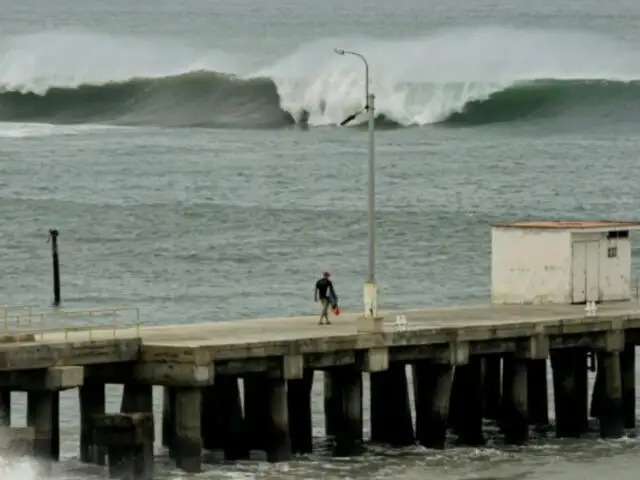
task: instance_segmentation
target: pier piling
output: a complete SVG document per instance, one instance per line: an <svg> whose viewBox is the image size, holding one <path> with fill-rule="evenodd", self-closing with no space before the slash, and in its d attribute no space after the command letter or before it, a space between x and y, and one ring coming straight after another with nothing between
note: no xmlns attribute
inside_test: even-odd
<svg viewBox="0 0 640 480"><path fill-rule="evenodd" d="M432 448L443 449L445 445L448 414L454 372L453 367L449 365L439 364L429 360L419 360L414 363L413 370L416 388L414 393L416 409L416 436L419 443L426 448Z"/></svg>
<svg viewBox="0 0 640 480"><path fill-rule="evenodd" d="M222 450L225 444L223 434L222 416L226 413L220 407L219 397L217 385L202 387L201 410L201 425L202 447L207 450Z"/></svg>
<svg viewBox="0 0 640 480"><path fill-rule="evenodd" d="M215 393L216 398L211 415L217 415L219 431L217 434L218 438L222 440L222 448L224 452L225 460L232 461L249 458L249 451L246 440L243 412L238 381L238 377L234 375L221 375L216 380L216 384L208 388ZM207 436L216 435L216 432L211 432L211 425L207 425Z"/></svg>
<svg viewBox="0 0 640 480"><path fill-rule="evenodd" d="M339 426L341 417L342 403L342 396L343 394L341 389L342 385L339 381L338 376L332 374L331 368L323 373L324 391L324 403L325 425L325 435L328 437L334 437L339 430Z"/></svg>
<svg viewBox="0 0 640 480"><path fill-rule="evenodd" d="M600 352L603 358L604 376L604 391L599 418L600 422L600 434L602 438L621 438L624 434L623 403L623 398L620 359L620 353L616 351L610 352Z"/></svg>
<svg viewBox="0 0 640 480"><path fill-rule="evenodd" d="M527 402L529 422L532 425L538 430L546 429L549 425L548 396L547 373L547 359L532 359L528 361L527 384Z"/></svg>
<svg viewBox="0 0 640 480"><path fill-rule="evenodd" d="M145 384L128 382L124 384L123 389L121 405L121 413L148 413L153 411L152 386Z"/></svg>
<svg viewBox="0 0 640 480"><path fill-rule="evenodd" d="M636 358L635 344L626 342L624 350L620 353L623 406L624 429L636 429L636 391L635 380Z"/></svg>
<svg viewBox="0 0 640 480"><path fill-rule="evenodd" d="M4 388L0 390L0 426L11 426L11 390Z"/></svg>
<svg viewBox="0 0 640 480"><path fill-rule="evenodd" d="M35 436L34 448L36 457L46 463L59 460L60 449L59 432L59 391L29 391L27 399L27 425L34 428Z"/></svg>
<svg viewBox="0 0 640 480"><path fill-rule="evenodd" d="M162 425L162 445L171 452L171 443L175 433L175 428L173 419L175 410L175 394L172 388L164 386L163 391Z"/></svg>
<svg viewBox="0 0 640 480"><path fill-rule="evenodd" d="M371 441L388 444L393 447L403 447L415 444L415 437L411 412L405 364L401 362L394 362L388 364L388 370L370 373L370 385L371 393L370 400Z"/></svg>
<svg viewBox="0 0 640 480"><path fill-rule="evenodd" d="M483 407L483 416L488 419L496 421L500 420L501 402L501 378L502 360L500 355L488 355L483 358L483 383L482 387L484 404Z"/></svg>
<svg viewBox="0 0 640 480"><path fill-rule="evenodd" d="M336 377L335 381L340 384L341 397L340 420L336 434L334 453L337 456L354 456L361 453L362 443L362 373L352 366L344 366L332 369L330 374Z"/></svg>
<svg viewBox="0 0 640 480"><path fill-rule="evenodd" d="M313 447L312 422L312 405L311 394L315 372L311 369L304 369L303 378L288 380L287 391L287 397L290 433L291 438L292 450L293 454L307 454L312 453Z"/></svg>
<svg viewBox="0 0 640 480"><path fill-rule="evenodd" d="M452 399L455 416L453 422L454 432L458 437L456 443L460 445L471 446L480 446L486 444L483 432L482 391L482 357L472 354L467 365L456 366L454 373L454 384L452 390Z"/></svg>
<svg viewBox="0 0 640 480"><path fill-rule="evenodd" d="M18 427L0 426L0 450L5 458L9 456L15 458L33 457L35 452L35 429L32 427Z"/></svg>
<svg viewBox="0 0 640 480"><path fill-rule="evenodd" d="M81 428L80 437L80 461L86 463L93 463L99 465L105 465L106 450L101 446L98 446L94 439L94 430L93 419L98 415L105 413L105 384L99 380L88 378L79 389L80 419Z"/></svg>
<svg viewBox="0 0 640 480"><path fill-rule="evenodd" d="M248 447L250 451L259 451L266 452L268 447L269 439L269 425L270 407L268 401L267 392L268 388L267 384L268 380L265 374L250 373L244 377L244 416L245 430L247 437Z"/></svg>
<svg viewBox="0 0 640 480"><path fill-rule="evenodd" d="M556 414L556 437L561 438L580 438L586 431L588 425L587 412L587 403L586 376L587 372L586 353L584 349L576 348L572 349L557 349L551 350L550 354L553 376L555 410Z"/></svg>
<svg viewBox="0 0 640 480"><path fill-rule="evenodd" d="M153 415L149 413L131 413L121 414L96 414L92 421L95 428L95 438L96 444L107 449L109 474L110 478L122 480L151 480L153 476L153 444L154 438Z"/></svg>
<svg viewBox="0 0 640 480"><path fill-rule="evenodd" d="M201 454L202 450L201 427L201 400L202 394L200 388L184 388L175 388L175 411L174 415L175 429L175 435L172 442L172 458L175 458L177 467L188 473L201 473Z"/></svg>
<svg viewBox="0 0 640 480"><path fill-rule="evenodd" d="M503 384L505 388L503 396L503 416L502 427L505 437L505 443L519 445L525 444L528 439L528 429L529 425L528 412L528 363L526 359L520 358L513 354L504 357L504 376L505 380Z"/></svg>
<svg viewBox="0 0 640 480"><path fill-rule="evenodd" d="M286 380L279 378L268 378L266 396L270 414L268 435L269 441L267 447L267 461L272 462L290 461L292 457L291 440L289 430Z"/></svg>

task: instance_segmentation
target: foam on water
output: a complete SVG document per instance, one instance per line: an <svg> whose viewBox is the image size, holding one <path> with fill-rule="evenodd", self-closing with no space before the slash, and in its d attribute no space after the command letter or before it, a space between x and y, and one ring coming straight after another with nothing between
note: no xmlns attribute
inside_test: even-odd
<svg viewBox="0 0 640 480"><path fill-rule="evenodd" d="M29 459L11 459L0 457L0 477L3 480L40 480L37 467L33 461Z"/></svg>
<svg viewBox="0 0 640 480"><path fill-rule="evenodd" d="M336 125L363 105L364 79L363 63L357 58L339 56L333 51L336 46L360 52L369 60L372 89L377 96L377 113L397 125L422 125L443 122L478 102L486 102L498 94L516 89L510 96L474 112L477 124L513 103L525 113L502 116L501 121L519 119L549 102L579 104L597 96L594 106L613 103L618 112L626 102L615 103L616 89L621 83L640 81L640 56L635 48L595 34L572 31L484 27L441 31L423 37L398 40L385 40L363 37L328 38L308 43L279 59L263 59L261 68L254 67L258 60L227 52L213 51L145 39L62 31L0 39L0 119L5 121L34 120L56 123L99 123L178 126L282 127L290 124L304 112L305 122L311 125ZM584 82L597 82L600 89L594 95L584 91ZM603 92L607 82L613 83L613 90ZM552 81L552 85L539 85L540 81ZM520 88L535 83L536 88ZM632 99L636 91L627 91Z"/></svg>

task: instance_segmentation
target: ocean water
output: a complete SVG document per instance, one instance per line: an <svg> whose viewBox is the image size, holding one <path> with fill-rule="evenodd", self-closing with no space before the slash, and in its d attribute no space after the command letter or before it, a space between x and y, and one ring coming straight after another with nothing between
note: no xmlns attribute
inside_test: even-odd
<svg viewBox="0 0 640 480"><path fill-rule="evenodd" d="M361 116L350 129L336 126L363 105L365 71L357 58L337 56L333 48L355 49L369 59L377 105L377 268L383 309L485 302L489 293L490 223L527 218L639 218L640 194L635 177L640 148L640 33L640 4L632 2L485 0L367 2L219 0L41 2L0 0L0 304L22 304L47 309L52 297L48 228L60 229L63 305L67 309L139 306L147 323L186 323L264 316L313 313L312 284L322 270L332 271L345 310L359 308L366 265L366 133ZM486 449L371 451L362 459L334 460L322 449L321 406L316 402L318 454L283 466L252 462L232 466L209 461L201 478L373 478L512 479L637 478L640 444L632 437L617 442L538 440L526 448L504 448L497 437ZM62 403L64 459L55 478L99 478L101 472L77 465L77 405L69 392ZM6 480L39 478L31 462L0 463L0 475ZM161 457L158 478L184 478ZM22 397L17 397L16 423L24 421Z"/></svg>

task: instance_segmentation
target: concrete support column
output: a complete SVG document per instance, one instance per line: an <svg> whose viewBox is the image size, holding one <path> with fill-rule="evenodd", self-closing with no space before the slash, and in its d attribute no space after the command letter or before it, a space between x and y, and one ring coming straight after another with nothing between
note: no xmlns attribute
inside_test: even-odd
<svg viewBox="0 0 640 480"><path fill-rule="evenodd" d="M270 410L268 400L268 380L265 374L249 374L244 377L244 417L245 429L249 450L257 450L266 452L268 447L268 434L270 422Z"/></svg>
<svg viewBox="0 0 640 480"><path fill-rule="evenodd" d="M452 407L455 413L453 421L454 430L458 437L457 444L468 446L479 446L485 444L485 439L483 434L482 411L482 368L481 357L474 355L469 357L469 361L467 365L455 366L454 377L452 389Z"/></svg>
<svg viewBox="0 0 640 480"><path fill-rule="evenodd" d="M5 460L20 459L26 457L33 457L35 450L35 431L33 427L18 427L0 426L0 450Z"/></svg>
<svg viewBox="0 0 640 480"><path fill-rule="evenodd" d="M526 359L522 359L511 354L504 357L504 374L505 382L502 384L508 387L503 392L503 419L502 426L505 436L505 442L509 444L523 445L528 439L528 392L527 388L528 384L528 363Z"/></svg>
<svg viewBox="0 0 640 480"><path fill-rule="evenodd" d="M338 431L336 434L336 442L334 451L334 455L348 457L360 454L362 450L362 373L351 366L333 368L330 373L340 385L340 389L342 393L341 400L341 417Z"/></svg>
<svg viewBox="0 0 640 480"><path fill-rule="evenodd" d="M635 355L635 344L627 343L624 350L620 354L622 381L623 413L624 419L624 427L627 429L636 429L636 400L635 369L636 364Z"/></svg>
<svg viewBox="0 0 640 480"><path fill-rule="evenodd" d="M332 375L330 371L326 371L323 373L324 379L324 402L325 424L325 435L328 437L333 437L338 433L341 416L342 402L342 396L341 385L336 376Z"/></svg>
<svg viewBox="0 0 640 480"><path fill-rule="evenodd" d="M587 405L588 398L587 379L587 370L586 349L580 348L573 349L555 349L550 351L550 356L553 376L555 399L554 397L556 421L556 436L560 438L579 438L588 430Z"/></svg>
<svg viewBox="0 0 640 480"><path fill-rule="evenodd" d="M36 456L44 460L50 460L58 461L60 452L59 441L59 391L29 391L27 402L27 424L35 429L35 442L34 447Z"/></svg>
<svg viewBox="0 0 640 480"><path fill-rule="evenodd" d="M135 383L126 383L123 388L123 392L121 406L121 413L148 413L153 412L152 390L152 386L150 385Z"/></svg>
<svg viewBox="0 0 640 480"><path fill-rule="evenodd" d="M537 430L545 430L549 425L548 400L547 371L547 359L536 359L528 361L527 388L529 420L530 424L535 426Z"/></svg>
<svg viewBox="0 0 640 480"><path fill-rule="evenodd" d="M153 455L154 425L152 413L134 413L130 414L99 414L94 416L95 434L96 443L108 451L109 477L122 480L151 480L153 476Z"/></svg>
<svg viewBox="0 0 640 480"><path fill-rule="evenodd" d="M454 370L452 366L439 364L426 360L419 360L413 364L413 374L415 388L414 392L416 409L416 436L419 444L427 448L434 448L443 449L445 445L447 424Z"/></svg>
<svg viewBox="0 0 640 480"><path fill-rule="evenodd" d="M218 376L214 387L217 397L217 404L219 423L221 428L220 437L223 441L223 447L225 459L229 461L244 459L249 458L249 451L246 442L243 414L238 382L238 376Z"/></svg>
<svg viewBox="0 0 640 480"><path fill-rule="evenodd" d="M198 388L175 388L175 436L173 442L172 448L177 467L188 473L199 473L201 470L201 453L202 449L201 428L201 390Z"/></svg>
<svg viewBox="0 0 640 480"><path fill-rule="evenodd" d="M483 417L489 419L498 421L500 417L501 401L501 374L502 360L499 355L488 355L484 357L483 388L483 394L484 400Z"/></svg>
<svg viewBox="0 0 640 480"><path fill-rule="evenodd" d="M81 426L80 439L80 461L87 463L94 463L98 465L105 465L106 452L104 448L97 445L94 440L94 426L93 421L94 415L105 414L105 384L100 381L87 378L83 385L78 388L80 409L80 422Z"/></svg>
<svg viewBox="0 0 640 480"><path fill-rule="evenodd" d="M202 410L201 421L202 444L204 449L209 450L222 450L224 445L223 430L221 416L224 413L220 411L219 403L219 395L215 385L202 388L201 412Z"/></svg>
<svg viewBox="0 0 640 480"><path fill-rule="evenodd" d="M0 390L0 426L11 426L11 390L4 388Z"/></svg>
<svg viewBox="0 0 640 480"><path fill-rule="evenodd" d="M174 420L175 406L175 394L173 389L165 386L163 389L163 398L162 421L162 445L166 448L171 449L171 442L175 432L175 424Z"/></svg>
<svg viewBox="0 0 640 480"><path fill-rule="evenodd" d="M268 462L276 462L289 461L292 457L290 433L289 434L288 411L286 384L286 380L277 378L268 378L267 383L267 392L266 400L269 406L270 417L269 420L269 439L266 452Z"/></svg>
<svg viewBox="0 0 640 480"><path fill-rule="evenodd" d="M387 371L374 372L370 373L370 382L371 394L370 401L371 423L371 442L386 443L397 448L415 444L415 438L409 400L408 385L404 363L390 363Z"/></svg>
<svg viewBox="0 0 640 480"><path fill-rule="evenodd" d="M311 394L313 383L314 371L310 369L304 369L303 379L298 379L288 380L287 390L290 434L293 453L305 454L312 453L313 448L312 441L312 413Z"/></svg>
<svg viewBox="0 0 640 480"><path fill-rule="evenodd" d="M620 356L619 352L601 352L603 359L604 375L605 379L604 386L604 395L602 399L602 409L600 413L600 434L602 438L621 438L624 434L623 407L623 402L622 381L620 363Z"/></svg>
<svg viewBox="0 0 640 480"><path fill-rule="evenodd" d="M605 380L603 356L600 352L596 352L596 375L591 398L591 404L589 414L590 417L595 418L599 418L602 405L602 399L604 395L605 384Z"/></svg>

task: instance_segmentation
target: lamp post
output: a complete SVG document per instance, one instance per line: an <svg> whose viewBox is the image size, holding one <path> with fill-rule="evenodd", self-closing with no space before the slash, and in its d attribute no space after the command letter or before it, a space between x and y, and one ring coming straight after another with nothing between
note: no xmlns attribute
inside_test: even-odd
<svg viewBox="0 0 640 480"><path fill-rule="evenodd" d="M340 55L351 55L360 58L364 64L365 68L365 105L364 109L368 115L368 235L368 271L366 280L364 284L364 316L377 317L377 289L375 273L375 236L376 232L375 219L375 95L369 91L369 65L365 56L357 52L341 49L335 49L335 52ZM346 118L340 125L345 125L354 119L357 115L357 113Z"/></svg>

